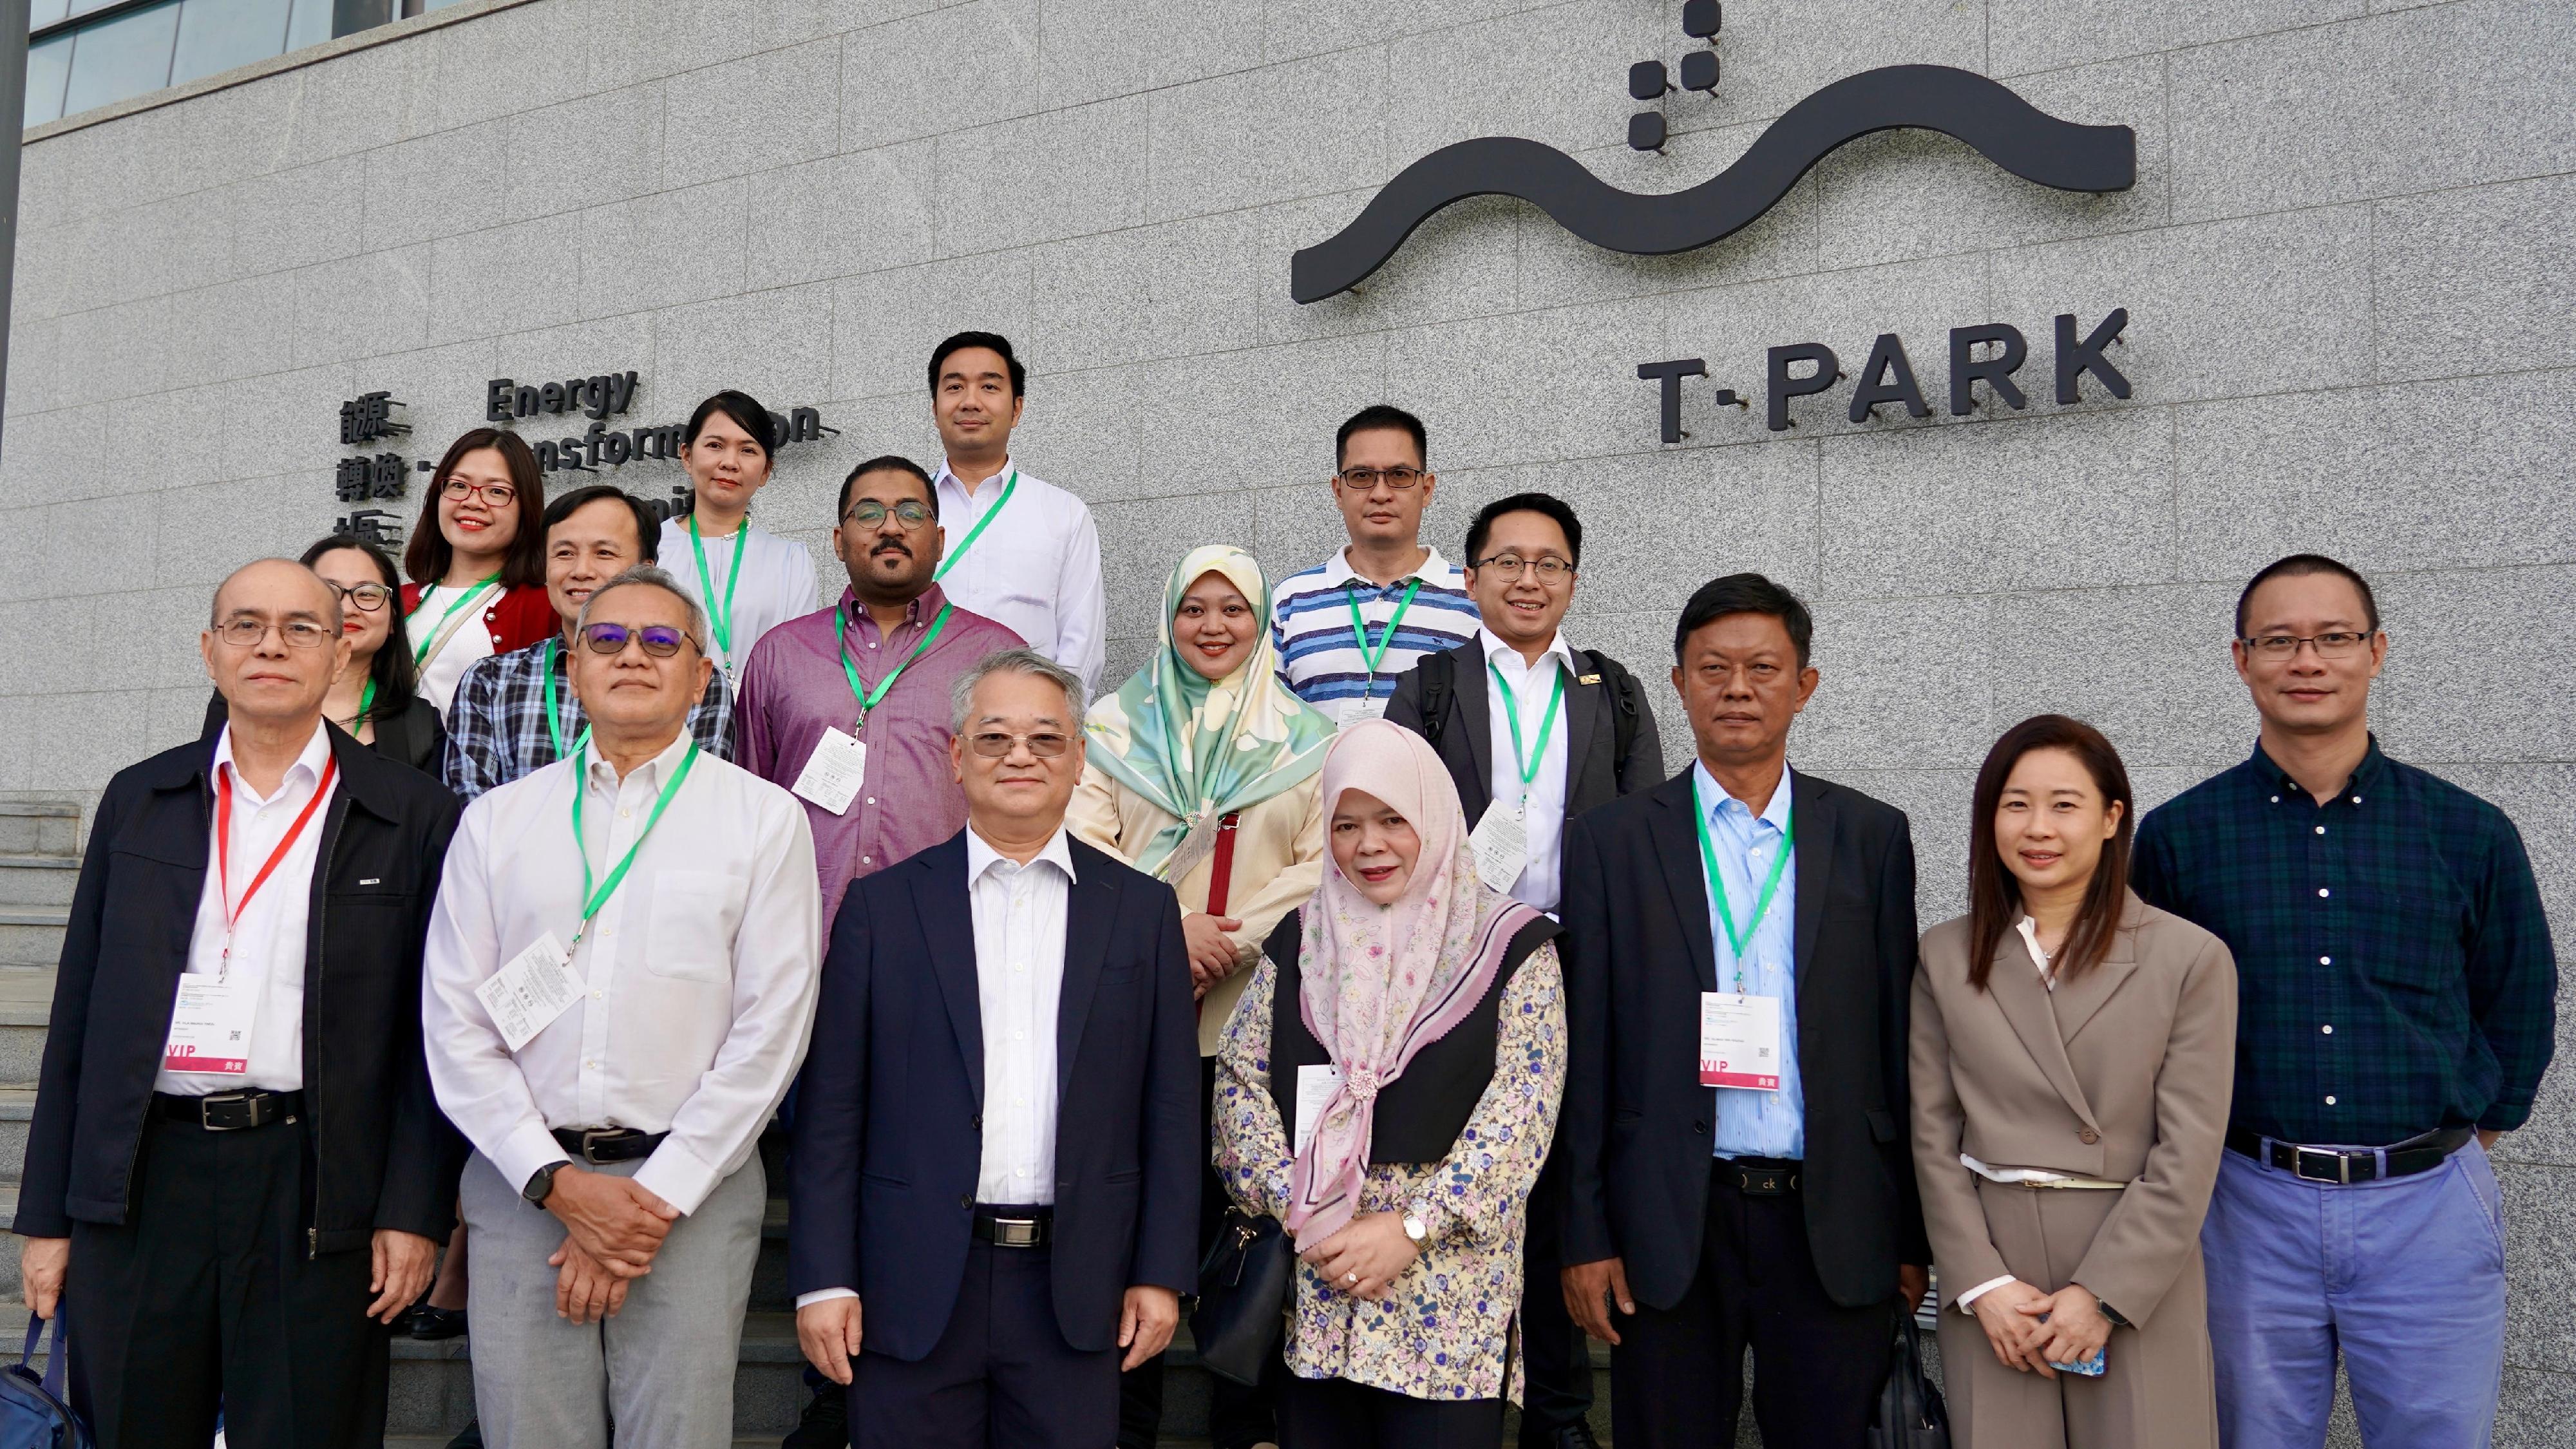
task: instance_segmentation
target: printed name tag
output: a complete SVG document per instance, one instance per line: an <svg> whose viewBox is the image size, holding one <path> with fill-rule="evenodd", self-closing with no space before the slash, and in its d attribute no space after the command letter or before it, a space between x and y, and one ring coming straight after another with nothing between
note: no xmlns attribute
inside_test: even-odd
<svg viewBox="0 0 2576 1449"><path fill-rule="evenodd" d="M1384 718L1388 701L1382 698L1359 698L1342 702L1339 714L1339 725L1344 728L1366 721Z"/></svg>
<svg viewBox="0 0 2576 1449"><path fill-rule="evenodd" d="M1184 880L1193 869L1214 850L1221 824L1221 817L1210 813L1188 830L1180 844L1173 851L1159 874L1161 879L1176 884Z"/></svg>
<svg viewBox="0 0 2576 1449"><path fill-rule="evenodd" d="M1325 1064L1301 1066L1298 1070L1296 1098L1296 1117L1292 1152L1302 1152L1312 1137L1327 1103L1341 1085L1342 1075L1338 1068Z"/></svg>
<svg viewBox="0 0 2576 1449"><path fill-rule="evenodd" d="M225 979L210 973L185 973L180 978L162 1067L167 1071L219 1075L244 1075L249 1067L248 1053L261 986L259 977L248 972L243 978Z"/></svg>
<svg viewBox="0 0 2576 1449"><path fill-rule="evenodd" d="M1523 805L1506 806L1498 802L1488 808L1469 837L1481 880L1497 893L1509 894L1527 865L1529 842Z"/></svg>
<svg viewBox="0 0 2576 1449"><path fill-rule="evenodd" d="M1779 997L1708 992L1701 995L1700 1081L1702 1085L1777 1091L1779 1087L1781 1003Z"/></svg>
<svg viewBox="0 0 2576 1449"><path fill-rule="evenodd" d="M571 971L568 956L553 932L548 932L475 990L504 1039L506 1048L514 1053L569 1009L580 996L582 983Z"/></svg>
<svg viewBox="0 0 2576 1449"><path fill-rule="evenodd" d="M836 815L845 813L863 783L867 747L863 742L835 727L827 727L792 788L792 793Z"/></svg>

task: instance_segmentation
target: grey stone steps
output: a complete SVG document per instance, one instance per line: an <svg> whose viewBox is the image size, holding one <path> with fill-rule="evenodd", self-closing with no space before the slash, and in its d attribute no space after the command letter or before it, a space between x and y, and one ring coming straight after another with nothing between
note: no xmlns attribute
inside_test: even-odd
<svg viewBox="0 0 2576 1449"><path fill-rule="evenodd" d="M67 909L32 906L0 905L0 969L57 966L69 918Z"/></svg>
<svg viewBox="0 0 2576 1449"><path fill-rule="evenodd" d="M0 801L0 852L76 857L78 848L79 806L66 802L22 801Z"/></svg>
<svg viewBox="0 0 2576 1449"><path fill-rule="evenodd" d="M0 1183L5 1183L14 1197L24 1159L37 1090L32 1086L0 1086Z"/></svg>
<svg viewBox="0 0 2576 1449"><path fill-rule="evenodd" d="M0 1083L32 1083L38 1080L57 972L50 963L41 967L0 967ZM14 1178L16 1163L0 1164L0 1169Z"/></svg>
<svg viewBox="0 0 2576 1449"><path fill-rule="evenodd" d="M78 876L79 858L67 855L0 853L0 907L31 907L59 910L69 906Z"/></svg>

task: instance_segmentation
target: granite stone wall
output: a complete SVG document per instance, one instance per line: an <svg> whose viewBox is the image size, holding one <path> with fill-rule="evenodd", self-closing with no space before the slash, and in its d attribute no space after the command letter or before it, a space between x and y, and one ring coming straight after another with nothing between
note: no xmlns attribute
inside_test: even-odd
<svg viewBox="0 0 2576 1449"><path fill-rule="evenodd" d="M1021 460L1091 501L1109 557L1113 675L1143 657L1168 561L1195 542L1242 541L1282 572L1319 560L1339 538L1324 486L1334 423L1381 398L1418 410L1432 428L1432 541L1452 556L1477 501L1533 486L1573 499L1593 536L1570 634L1656 676L1677 605L1701 579L1766 569L1814 602L1822 685L1794 743L1797 763L1899 802L1915 816L1927 923L1960 908L1971 770L2005 724L2053 708L2104 724L2156 800L2243 756L2256 722L2226 660L2227 608L2247 571L2291 549L2328 549L2374 575L2395 643L2376 712L2385 745L2503 803L2528 839L2565 944L2576 940L2575 518L2565 488L2576 423L2576 12L2559 0L1734 0L1716 94L1668 96L1664 154L1627 150L1627 67L1685 51L1678 0L477 0L430 16L29 133L0 483L0 796L88 799L119 765L192 733L206 692L192 643L213 581L252 555L295 551L332 523L339 402L377 388L404 400L418 459L481 417L484 380L642 373L634 424L670 421L719 385L820 409L839 437L789 451L757 515L820 551L839 471L869 452L935 453L921 368L932 340L965 325L1011 333L1033 366ZM1599 253L1520 202L1488 199L1442 213L1358 292L1302 308L1288 299L1288 255L1334 232L1405 164L1448 140L1509 133L1560 146L1621 187L1675 191L1730 163L1787 107L1830 79L1902 61L1987 73L2058 116L2136 128L2139 181L2125 193L2071 196L2016 180L1940 135L1885 133L1833 154L1755 225L1706 250L1653 260ZM2576 1417L2576 1076L2562 1067L2504 1153L2514 1291L2502 1442L2566 1444ZM1935 414L1849 423L1842 392L1800 402L1776 435L1758 405L1764 347L1820 340L1856 365L1884 331L1905 337ZM1997 320L2033 337L2029 410L1945 411L1947 329ZM2135 393L2059 407L2046 384L2050 317L2131 311L2116 362ZM1639 361L1708 357L1667 446ZM679 472L647 461L614 476L661 495ZM1710 402L1718 384L1757 397L1749 412Z"/></svg>

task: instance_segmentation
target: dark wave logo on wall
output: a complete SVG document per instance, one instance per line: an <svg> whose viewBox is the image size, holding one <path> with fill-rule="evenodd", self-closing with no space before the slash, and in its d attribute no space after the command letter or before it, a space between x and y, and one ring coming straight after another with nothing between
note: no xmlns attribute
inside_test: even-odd
<svg viewBox="0 0 2576 1449"><path fill-rule="evenodd" d="M1510 195L1538 207L1569 232L1601 248L1636 255L1667 255L1713 244L1761 218L1809 170L1844 144L1876 132L1907 128L1935 130L1961 141L2015 176L2052 188L2093 193L2126 190L2135 183L2135 133L2127 126L2082 126L2044 113L1998 82L1955 67L1903 64L1863 72L1829 84L1798 102L1763 132L1739 160L1705 182L1672 194L1632 194L1605 183L1572 157L1550 146L1516 137L1482 137L1445 146L1405 168L1339 234L1293 255L1291 296L1302 305L1354 288L1386 262L1422 223L1448 206L1480 195ZM1644 150L1660 146L1660 116L1641 115L1652 122ZM1713 90L1716 67L1698 68Z"/></svg>

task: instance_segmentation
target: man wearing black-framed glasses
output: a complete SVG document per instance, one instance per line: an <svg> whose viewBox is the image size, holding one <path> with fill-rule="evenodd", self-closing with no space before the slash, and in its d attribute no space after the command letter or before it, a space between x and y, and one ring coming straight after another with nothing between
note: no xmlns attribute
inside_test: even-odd
<svg viewBox="0 0 2576 1449"><path fill-rule="evenodd" d="M819 924L809 831L787 792L700 750L686 724L714 677L704 612L665 571L639 565L599 585L576 617L569 679L591 725L569 757L485 795L469 806L440 887L427 950L424 1026L440 1106L475 1147L459 1192L476 1262L469 1291L478 1417L487 1437L501 1445L603 1444L612 1415L620 1445L689 1449L731 1436L735 1363L767 1196L756 1141L786 1091L807 1042L818 972Z"/></svg>

